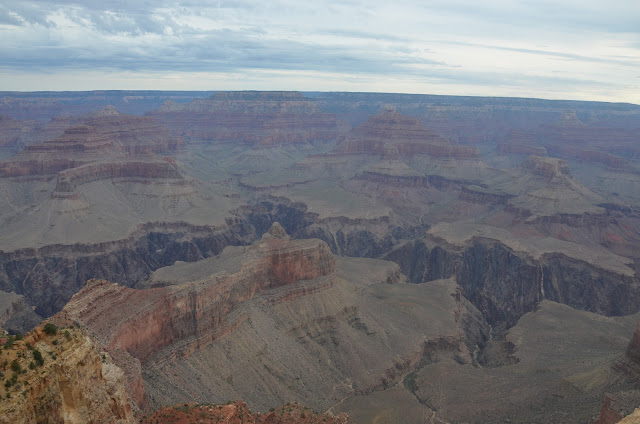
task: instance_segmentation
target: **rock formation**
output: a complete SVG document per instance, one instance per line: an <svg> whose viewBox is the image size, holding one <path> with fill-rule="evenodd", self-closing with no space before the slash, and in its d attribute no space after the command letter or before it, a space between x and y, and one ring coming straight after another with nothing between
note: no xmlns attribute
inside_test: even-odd
<svg viewBox="0 0 640 424"><path fill-rule="evenodd" d="M120 424L136 422L124 384L125 376L121 369L112 363L107 354L100 352L88 336L76 328L59 328L42 325L25 335L23 340L12 342L12 346L2 351L5 362L3 366L3 377L6 394L0 404L0 423L25 422L52 422L79 423L98 422Z"/></svg>
<svg viewBox="0 0 640 424"><path fill-rule="evenodd" d="M417 154L425 154L435 158L479 158L479 153L475 148L450 145L448 140L433 133L423 126L417 119L400 114L392 108L370 118L367 122L351 131L335 148L335 154L355 154L378 155L383 158L410 157Z"/></svg>
<svg viewBox="0 0 640 424"><path fill-rule="evenodd" d="M294 399L320 411L349 412L356 422L392 421L413 422L571 422L594 419L607 393L607 411L622 415L637 405L626 395L637 389L634 349L617 363L638 321L639 298L640 240L640 157L637 151L639 107L632 105L521 99L357 93L222 92L186 102L185 93L6 94L0 110L47 119L57 103L63 116L35 127L0 152L6 160L0 164L0 321L13 332L23 331L37 319L65 310L56 319L78 321L125 374L129 396L143 410L179 402L220 403L243 398L253 411L263 411ZM120 111L174 98L146 116L123 115ZM20 124L4 119L7 135L12 141ZM84 102L91 115L71 116ZM115 106L95 108L99 95Z"/></svg>
<svg viewBox="0 0 640 424"><path fill-rule="evenodd" d="M208 99L199 99L185 105L169 102L149 114L194 142L246 144L268 147L333 141L346 127L334 115L321 112L314 101L296 92L219 92Z"/></svg>
<svg viewBox="0 0 640 424"><path fill-rule="evenodd" d="M159 125L151 117L140 117L120 114L115 108L108 106L103 110L82 119L80 124L70 127L59 137L36 144L27 145L20 154L8 161L0 163L0 177L30 176L52 174L94 162L125 161L132 157L154 154L171 154L181 147L182 140L170 135L167 129ZM146 159L151 163L148 167L167 165Z"/></svg>
<svg viewBox="0 0 640 424"><path fill-rule="evenodd" d="M193 350L203 348L232 329L234 324L228 320L229 315L242 303L263 291L293 284L302 280L312 280L318 289L331 284L336 275L333 257L327 245L319 240L303 240L289 241L271 236L248 248L236 248L223 254L221 265L214 259L212 264L220 268L221 273L209 275L192 283L145 290L136 290L96 280L90 281L85 288L73 297L64 310L71 320L77 319L93 329L106 347L126 351L143 362L162 352L162 348L180 340L181 348L177 355L189 355ZM128 304L136 314L122 315L112 309L115 304ZM199 270L189 269L203 264L193 265L180 269L186 275L197 274Z"/></svg>

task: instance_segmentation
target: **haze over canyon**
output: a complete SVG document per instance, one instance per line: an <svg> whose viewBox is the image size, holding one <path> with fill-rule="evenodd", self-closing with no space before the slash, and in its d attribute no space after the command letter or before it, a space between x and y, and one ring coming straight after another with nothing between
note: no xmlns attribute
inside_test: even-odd
<svg viewBox="0 0 640 424"><path fill-rule="evenodd" d="M0 337L0 422L82 422L429 423L640 423L640 345L640 106L632 104L514 98L335 92L255 91L93 91L89 92L0 92L0 327L5 331Z"/></svg>

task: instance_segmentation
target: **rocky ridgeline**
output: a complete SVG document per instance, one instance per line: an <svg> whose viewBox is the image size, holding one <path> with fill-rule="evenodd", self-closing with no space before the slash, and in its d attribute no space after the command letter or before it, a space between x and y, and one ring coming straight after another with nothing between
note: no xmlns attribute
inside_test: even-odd
<svg viewBox="0 0 640 424"><path fill-rule="evenodd" d="M263 146L275 146L304 143L327 142L335 140L341 132L346 131L345 124L339 121L335 115L321 112L313 100L297 92L220 92L208 99L197 99L185 105L168 102L149 114L178 133L183 135L193 142L240 143Z"/></svg>
<svg viewBox="0 0 640 424"><path fill-rule="evenodd" d="M242 248L228 259L229 264L210 276L190 282L143 290L135 290L102 280L92 280L71 299L59 316L66 320L77 321L89 328L96 339L114 353L114 359L120 357L118 352L123 352L141 363L156 362L171 357L183 357L207 346L220 337L233 331L235 327L244 318L230 315L244 302L265 291L306 281L297 292L298 296L307 292L303 286L312 285L315 291L331 286L335 278L335 262L329 247L321 240L289 240L279 225L275 225L259 242L248 248ZM140 403L144 403L144 396L139 393L133 397ZM297 296L287 291L282 296Z"/></svg>
<svg viewBox="0 0 640 424"><path fill-rule="evenodd" d="M38 327L21 337L8 336L0 339L3 344L0 358L3 364L1 374L4 381L4 391L0 404L0 423L22 423L59 422L79 424L93 422L120 424L136 422L125 386L125 376L122 370L111 362L108 354L99 352L93 341L77 327L58 328L50 323Z"/></svg>

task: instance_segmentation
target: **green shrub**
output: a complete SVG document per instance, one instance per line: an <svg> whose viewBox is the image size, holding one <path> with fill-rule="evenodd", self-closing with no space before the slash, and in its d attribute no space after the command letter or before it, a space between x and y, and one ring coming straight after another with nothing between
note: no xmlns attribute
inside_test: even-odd
<svg viewBox="0 0 640 424"><path fill-rule="evenodd" d="M38 366L42 366L44 363L44 359L41 353L38 349L33 349L32 353L35 361Z"/></svg>
<svg viewBox="0 0 640 424"><path fill-rule="evenodd" d="M55 335L57 332L58 328L55 324L51 323L47 323L44 327L44 332L48 335Z"/></svg>

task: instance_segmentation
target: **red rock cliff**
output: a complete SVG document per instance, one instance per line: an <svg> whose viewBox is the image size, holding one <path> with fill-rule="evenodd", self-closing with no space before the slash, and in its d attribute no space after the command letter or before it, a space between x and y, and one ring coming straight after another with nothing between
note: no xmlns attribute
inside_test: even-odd
<svg viewBox="0 0 640 424"><path fill-rule="evenodd" d="M234 329L234 324L228 317L240 304L269 289L295 284L303 280L312 280L331 284L335 276L335 262L329 247L321 240L288 240L269 236L249 248L243 248L240 255L234 255L229 261L237 267L233 272L224 270L199 280L165 287L143 290L135 290L102 281L93 280L68 303L63 311L73 320L78 320L92 329L103 344L113 349L126 351L143 362L166 355L187 355Z"/></svg>

